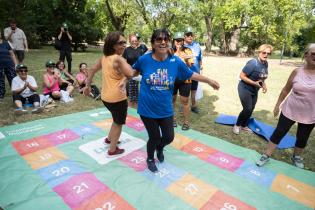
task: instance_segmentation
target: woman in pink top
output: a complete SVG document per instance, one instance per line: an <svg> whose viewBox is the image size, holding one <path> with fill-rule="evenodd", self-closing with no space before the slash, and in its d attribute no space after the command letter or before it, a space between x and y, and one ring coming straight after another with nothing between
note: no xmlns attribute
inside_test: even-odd
<svg viewBox="0 0 315 210"><path fill-rule="evenodd" d="M59 85L61 85L62 81L60 75L60 73L54 71L55 65L56 64L52 61L50 60L46 62L46 65L47 71L43 76L43 83L44 89L43 91L44 95L48 95L52 98L56 100L60 99L61 95L60 94L60 89Z"/></svg>
<svg viewBox="0 0 315 210"><path fill-rule="evenodd" d="M300 168L304 168L303 158L301 156L302 153L307 144L308 139L315 125L315 44L310 44L306 49L304 54L305 64L301 67L294 70L291 74L285 86L281 92L274 110L274 116L278 116L281 104L281 112L277 126L272 136L265 152L256 163L257 166L262 166L268 162L271 155L281 140L287 133L295 122L299 123L296 135L296 142L293 155L291 159L294 165ZM290 93L290 96L286 96Z"/></svg>

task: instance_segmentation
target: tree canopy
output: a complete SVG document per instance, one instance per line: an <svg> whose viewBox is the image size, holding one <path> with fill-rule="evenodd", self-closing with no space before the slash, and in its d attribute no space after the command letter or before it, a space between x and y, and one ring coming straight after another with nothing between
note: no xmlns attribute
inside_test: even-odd
<svg viewBox="0 0 315 210"><path fill-rule="evenodd" d="M22 28L28 37L31 47L37 47L42 43L49 41L58 34L61 25L64 21L69 25L69 29L72 33L74 45L77 45L82 42L92 43L104 37L106 33L116 30L123 31L126 35L137 32L141 34L144 41L148 41L153 29L160 28L168 28L171 32L182 31L188 26L192 27L196 33L197 40L206 45L206 49L210 52L212 45L217 45L222 53L231 54L237 54L241 48L250 53L262 43L269 43L279 50L284 44L287 50L298 54L306 43L314 40L315 21L311 11L315 6L314 0L180 0L176 1L168 0L123 0L119 1L113 0L13 0L9 1L1 0L0 15L0 25L2 30L8 26L8 19L13 18L17 20L18 26Z"/></svg>

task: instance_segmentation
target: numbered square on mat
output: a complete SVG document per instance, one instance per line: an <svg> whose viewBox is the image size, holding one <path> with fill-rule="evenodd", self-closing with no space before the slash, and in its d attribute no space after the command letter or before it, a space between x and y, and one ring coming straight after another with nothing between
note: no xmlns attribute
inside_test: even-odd
<svg viewBox="0 0 315 210"><path fill-rule="evenodd" d="M142 174L152 181L156 183L158 185L164 188L167 188L169 185L178 180L186 174L184 171L171 164L167 163L157 164L158 170L158 172L157 173L153 173L149 170L147 168Z"/></svg>
<svg viewBox="0 0 315 210"><path fill-rule="evenodd" d="M291 199L310 207L315 209L315 187L308 185L304 183L294 179L286 176L282 174L278 174L273 182L271 187L272 191L280 193L286 196Z"/></svg>
<svg viewBox="0 0 315 210"><path fill-rule="evenodd" d="M75 163L75 162L67 160L63 160L65 161L60 161L57 163L37 170L37 173L46 181L49 186L53 188L54 187L65 181L71 177L85 172L86 171L79 166Z"/></svg>
<svg viewBox="0 0 315 210"><path fill-rule="evenodd" d="M97 133L101 132L101 129L95 126L91 125L81 125L77 127L70 129L73 131L77 134L82 137L86 135L96 134Z"/></svg>
<svg viewBox="0 0 315 210"><path fill-rule="evenodd" d="M93 174L89 173L85 173L85 174L76 175L65 182L53 188L53 189L65 202L70 208L74 208L78 207L86 200L90 198L100 192L109 190L108 189L108 187L98 180Z"/></svg>
<svg viewBox="0 0 315 210"><path fill-rule="evenodd" d="M107 119L105 120L93 123L93 125L94 125L99 128L103 130L106 129L110 129L113 121L111 120L113 119Z"/></svg>
<svg viewBox="0 0 315 210"><path fill-rule="evenodd" d="M221 152L216 152L212 154L207 158L207 162L211 163L223 169L225 169L233 172L234 171L240 167L240 165L245 161L237 157Z"/></svg>
<svg viewBox="0 0 315 210"><path fill-rule="evenodd" d="M83 203L80 207L73 209L76 210L89 210L87 209L96 210L135 210L135 208L133 207L125 200L116 193L109 190L107 191L103 192L97 194L88 200L84 202Z"/></svg>
<svg viewBox="0 0 315 210"><path fill-rule="evenodd" d="M207 159L209 156L211 154L218 151L206 145L202 144L198 142L192 141L184 146L181 150L182 150L203 160L207 160Z"/></svg>
<svg viewBox="0 0 315 210"><path fill-rule="evenodd" d="M68 142L76 140L80 138L80 136L74 132L69 129L65 129L60 131L58 131L44 136L50 141L51 144L56 145L62 144Z"/></svg>
<svg viewBox="0 0 315 210"><path fill-rule="evenodd" d="M137 150L125 156L120 158L119 160L127 165L137 171L144 171L147 167L146 161L147 157L147 155L145 151L141 150Z"/></svg>
<svg viewBox="0 0 315 210"><path fill-rule="evenodd" d="M183 147L189 143L192 142L192 139L189 138L183 135L176 133L175 132L175 137L171 145L176 148L180 150Z"/></svg>
<svg viewBox="0 0 315 210"><path fill-rule="evenodd" d="M235 171L235 173L239 174L239 175L244 177L255 182L260 185L263 185L268 188L270 187L276 175L275 172L271 171L266 168L262 167L258 167L252 163L245 161L244 161L240 168Z"/></svg>
<svg viewBox="0 0 315 210"><path fill-rule="evenodd" d="M141 120L136 118L137 119L128 120L127 118L126 125L127 126L134 129L138 131L142 131L145 130L145 127L142 121Z"/></svg>
<svg viewBox="0 0 315 210"><path fill-rule="evenodd" d="M254 210L257 209L233 197L228 195L221 191L219 191L215 193L210 199L200 210Z"/></svg>
<svg viewBox="0 0 315 210"><path fill-rule="evenodd" d="M34 170L45 167L52 164L59 162L59 161L67 159L67 157L61 151L56 148L52 147L49 148L28 154L23 156L23 157Z"/></svg>
<svg viewBox="0 0 315 210"><path fill-rule="evenodd" d="M126 150L125 151L124 153L118 156L112 157L108 157L106 154L108 150L108 145L104 143L104 137L87 143L79 146L79 149L94 159L100 164L106 164L114 160L127 155L132 152L139 149L147 143L141 139L132 136L124 132L122 132L119 140L121 141L119 147Z"/></svg>
<svg viewBox="0 0 315 210"><path fill-rule="evenodd" d="M42 136L38 137L36 137L34 138L21 141L12 142L13 147L14 147L19 154L22 155L28 154L33 152L53 146L48 140L46 137Z"/></svg>
<svg viewBox="0 0 315 210"><path fill-rule="evenodd" d="M195 208L201 208L210 198L218 189L190 175L185 175L177 181L170 185L167 189L169 192L177 196Z"/></svg>

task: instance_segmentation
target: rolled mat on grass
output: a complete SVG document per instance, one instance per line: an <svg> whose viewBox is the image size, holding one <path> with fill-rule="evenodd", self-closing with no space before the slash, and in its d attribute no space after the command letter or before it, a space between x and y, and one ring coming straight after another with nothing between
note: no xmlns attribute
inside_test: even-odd
<svg viewBox="0 0 315 210"><path fill-rule="evenodd" d="M275 128L269 125L255 119L256 118L251 118L249 121L248 127L256 134L264 138L265 140L270 141L270 138L275 129ZM233 125L237 122L237 117L232 115L229 115L221 114L216 118L215 122L219 124L228 125ZM295 146L296 138L292 136L287 134L281 141L278 146L279 149L284 149L291 148Z"/></svg>

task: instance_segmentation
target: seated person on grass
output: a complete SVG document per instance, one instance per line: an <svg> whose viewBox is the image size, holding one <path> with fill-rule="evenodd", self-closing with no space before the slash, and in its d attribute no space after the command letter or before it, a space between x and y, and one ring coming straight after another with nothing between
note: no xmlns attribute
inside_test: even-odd
<svg viewBox="0 0 315 210"><path fill-rule="evenodd" d="M78 81L79 87L79 91L81 94L83 93L85 88L86 88L86 81L88 76L87 65L86 63L81 63L79 66L80 71L76 76L76 80ZM101 97L100 92L96 85L91 85L91 89L90 96L96 100L97 100Z"/></svg>
<svg viewBox="0 0 315 210"><path fill-rule="evenodd" d="M76 86L76 79L65 69L65 65L63 61L59 61L56 63L56 67L55 71L59 71L61 78L62 82L60 86L60 89L68 92L71 96L74 89L75 84Z"/></svg>
<svg viewBox="0 0 315 210"><path fill-rule="evenodd" d="M54 71L55 65L56 64L52 61L50 60L46 62L46 72L43 76L43 86L44 90L43 91L44 95L49 95L52 99L57 100L58 100L61 98L60 87L62 81L60 75L60 73Z"/></svg>
<svg viewBox="0 0 315 210"><path fill-rule="evenodd" d="M34 108L33 107L32 113L38 113L42 111L42 109L40 106L40 98L36 91L38 87L34 77L31 76L27 74L28 70L27 66L26 66L22 64L18 64L16 68L18 76L14 77L12 81L12 85L11 89L13 94L13 100L16 106L15 114L23 114L28 112L23 107L23 105L27 102L33 104Z"/></svg>

